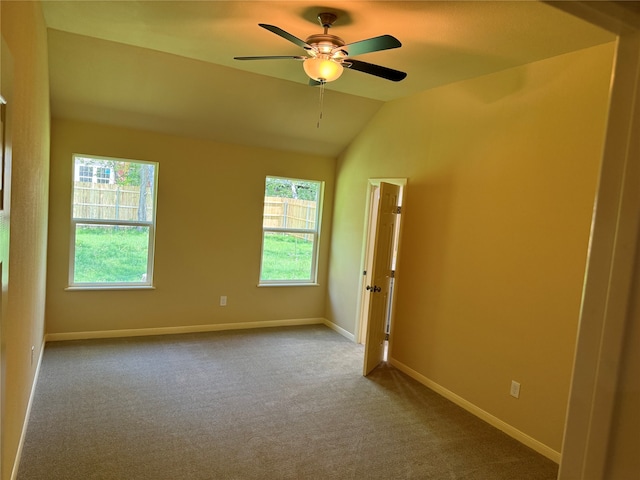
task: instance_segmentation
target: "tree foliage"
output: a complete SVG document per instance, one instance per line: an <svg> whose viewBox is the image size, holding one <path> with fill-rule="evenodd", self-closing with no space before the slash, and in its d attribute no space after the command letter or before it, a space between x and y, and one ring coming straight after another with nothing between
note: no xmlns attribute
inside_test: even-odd
<svg viewBox="0 0 640 480"><path fill-rule="evenodd" d="M123 186L141 186L141 177L140 173L142 164L130 162L114 162L115 180L116 184Z"/></svg>
<svg viewBox="0 0 640 480"><path fill-rule="evenodd" d="M267 177L266 184L265 195L269 196L307 200L318 201L320 183L319 182L273 177Z"/></svg>

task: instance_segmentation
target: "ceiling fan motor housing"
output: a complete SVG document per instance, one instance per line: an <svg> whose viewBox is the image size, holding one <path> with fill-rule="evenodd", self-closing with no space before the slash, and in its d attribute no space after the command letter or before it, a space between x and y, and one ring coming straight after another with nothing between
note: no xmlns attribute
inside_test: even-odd
<svg viewBox="0 0 640 480"><path fill-rule="evenodd" d="M347 44L341 38L333 35L327 34L316 34L310 36L306 39L306 43L312 47L317 53L324 54L329 54L340 48L345 46ZM344 50L344 51L346 55L346 50Z"/></svg>

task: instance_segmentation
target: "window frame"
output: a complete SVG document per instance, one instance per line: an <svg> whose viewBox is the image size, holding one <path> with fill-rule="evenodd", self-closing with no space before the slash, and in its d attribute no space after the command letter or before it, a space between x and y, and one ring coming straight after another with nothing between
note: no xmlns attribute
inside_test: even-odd
<svg viewBox="0 0 640 480"><path fill-rule="evenodd" d="M279 176L280 175L265 175L263 198L263 208L261 220L262 224L260 264L258 282L258 287L273 286L318 286L317 282L319 249L323 208L324 204L324 192L325 182L321 180L307 179ZM264 227L264 201L266 197L266 186L269 178L294 181L318 183L318 195L316 208L315 229L275 227ZM303 279L289 279L263 280L262 276L264 261L265 233L305 234L304 235L313 235L312 258L309 278Z"/></svg>
<svg viewBox="0 0 640 480"><path fill-rule="evenodd" d="M72 154L72 164L70 210L70 221L68 286L65 290L76 290L153 289L155 249L155 242L159 164L158 162L111 157L87 154ZM75 162L80 158L100 161L121 162L154 165L152 205L153 205L151 219L147 221L143 221L108 219L101 219L74 217L75 169ZM76 243L76 232L79 225L142 227L148 228L147 261L147 271L145 280L134 282L74 282ZM93 170L93 180L96 180L96 166ZM91 183L100 184L97 180Z"/></svg>

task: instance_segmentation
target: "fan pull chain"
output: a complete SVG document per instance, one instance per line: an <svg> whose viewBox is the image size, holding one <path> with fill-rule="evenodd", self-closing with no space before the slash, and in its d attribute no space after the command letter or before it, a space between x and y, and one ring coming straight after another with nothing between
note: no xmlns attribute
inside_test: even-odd
<svg viewBox="0 0 640 480"><path fill-rule="evenodd" d="M323 113L324 88L326 82L322 81L320 84L319 106L319 116L317 124L317 128L320 128L320 124L322 119Z"/></svg>

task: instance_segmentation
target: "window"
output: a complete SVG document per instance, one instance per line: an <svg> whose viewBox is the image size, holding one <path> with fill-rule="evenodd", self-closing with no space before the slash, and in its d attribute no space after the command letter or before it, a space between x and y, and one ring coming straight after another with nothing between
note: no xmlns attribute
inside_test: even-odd
<svg viewBox="0 0 640 480"><path fill-rule="evenodd" d="M75 155L72 200L71 231L71 247L69 277L69 286L77 287L152 286L158 163Z"/></svg>
<svg viewBox="0 0 640 480"><path fill-rule="evenodd" d="M78 181L83 182L89 183L92 182L93 178L93 168L92 166L84 165L80 165L78 168L79 173L78 178L79 176Z"/></svg>
<svg viewBox="0 0 640 480"><path fill-rule="evenodd" d="M101 167L96 167L95 171L96 179L96 183L105 184L111 183L110 180L110 170L109 168Z"/></svg>
<svg viewBox="0 0 640 480"><path fill-rule="evenodd" d="M81 163L76 162L74 169L74 179L76 182L108 184L115 183L115 179L112 174L112 168L106 167L104 165L106 161L95 160L88 158L83 158Z"/></svg>
<svg viewBox="0 0 640 480"><path fill-rule="evenodd" d="M283 178L267 176L266 180L263 219L263 234L260 285L297 284L312 284L317 282L317 259L323 182Z"/></svg>

